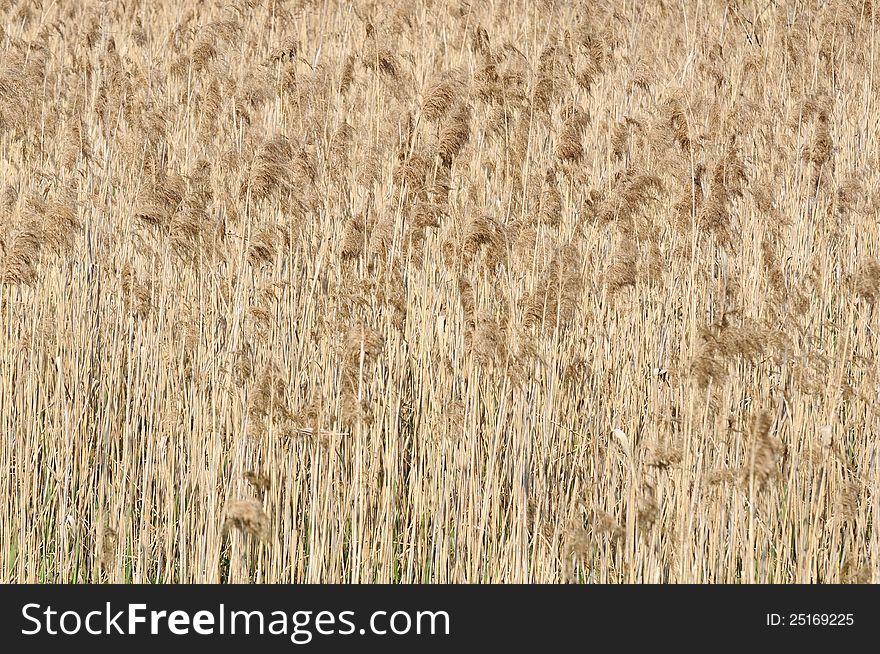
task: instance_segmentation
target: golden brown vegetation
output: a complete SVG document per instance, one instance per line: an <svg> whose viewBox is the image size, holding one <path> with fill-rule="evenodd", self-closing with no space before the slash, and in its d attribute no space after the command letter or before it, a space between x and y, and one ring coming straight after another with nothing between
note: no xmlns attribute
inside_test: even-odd
<svg viewBox="0 0 880 654"><path fill-rule="evenodd" d="M68 2L0 0L0 467L0 579L8 581L875 582L880 568L880 450L878 80L880 6L869 1L524 1L322 2L267 0Z"/></svg>

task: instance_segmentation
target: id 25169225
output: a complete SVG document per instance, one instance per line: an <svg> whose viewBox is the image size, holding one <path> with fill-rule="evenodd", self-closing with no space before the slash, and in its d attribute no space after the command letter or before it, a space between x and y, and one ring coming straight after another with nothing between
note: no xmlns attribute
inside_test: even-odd
<svg viewBox="0 0 880 654"><path fill-rule="evenodd" d="M788 614L766 613L766 626L807 626L840 627L852 626L854 623L854 614L850 613L790 613Z"/></svg>

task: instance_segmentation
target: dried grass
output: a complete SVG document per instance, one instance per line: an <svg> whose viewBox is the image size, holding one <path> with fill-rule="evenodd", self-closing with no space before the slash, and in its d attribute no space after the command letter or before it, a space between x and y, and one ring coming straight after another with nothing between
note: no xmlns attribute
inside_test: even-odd
<svg viewBox="0 0 880 654"><path fill-rule="evenodd" d="M329 3L318 13L307 3L251 2L243 13L228 2L148 3L0 3L0 466L0 582L877 582L880 568L878 332L880 328L880 161L874 124L877 16L867 3L800 1L730 9L729 3L513 2L502 12L489 3Z"/></svg>

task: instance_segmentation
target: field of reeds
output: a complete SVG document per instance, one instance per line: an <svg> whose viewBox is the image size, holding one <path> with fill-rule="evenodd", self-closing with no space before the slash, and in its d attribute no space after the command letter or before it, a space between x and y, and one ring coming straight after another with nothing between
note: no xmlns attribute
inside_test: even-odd
<svg viewBox="0 0 880 654"><path fill-rule="evenodd" d="M867 0L507 1L126 0L122 1L0 0L0 582L880 582L880 148L880 7Z"/></svg>

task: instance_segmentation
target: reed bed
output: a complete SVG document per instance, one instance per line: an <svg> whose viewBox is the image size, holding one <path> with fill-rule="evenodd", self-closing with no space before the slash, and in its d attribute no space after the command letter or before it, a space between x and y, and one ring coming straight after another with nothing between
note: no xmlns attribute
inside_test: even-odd
<svg viewBox="0 0 880 654"><path fill-rule="evenodd" d="M234 582L863 583L880 581L880 358L880 212L878 38L880 7L867 0L524 1L321 2L268 0L94 1L0 0L0 467L0 580L8 582Z"/></svg>

